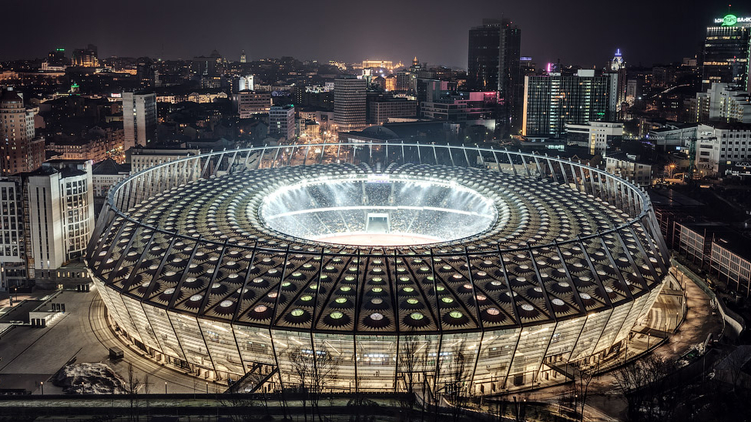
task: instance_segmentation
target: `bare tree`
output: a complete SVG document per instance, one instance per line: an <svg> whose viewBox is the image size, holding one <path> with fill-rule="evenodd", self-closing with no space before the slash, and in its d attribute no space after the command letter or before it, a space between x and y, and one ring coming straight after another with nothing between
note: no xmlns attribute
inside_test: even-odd
<svg viewBox="0 0 751 422"><path fill-rule="evenodd" d="M623 394L628 404L628 415L631 420L657 420L661 418L659 406L660 399L665 393L661 380L669 373L671 366L667 361L654 355L649 355L631 364L626 365L614 372L616 388Z"/></svg>
<svg viewBox="0 0 751 422"><path fill-rule="evenodd" d="M304 419L307 421L307 404L309 400L313 413L318 415L318 419L322 420L319 403L322 394L328 382L336 377L335 373L336 363L331 354L326 349L314 351L309 349L297 348L289 352L289 358L292 363L293 369L300 382L299 387L303 408Z"/></svg>
<svg viewBox="0 0 751 422"><path fill-rule="evenodd" d="M138 421L140 418L136 411L134 413L134 405L138 405L137 398L138 391L142 385L141 381L139 379L135 373L132 363L129 363L128 366L127 393L129 395L130 407L130 413L129 420L134 421Z"/></svg>
<svg viewBox="0 0 751 422"><path fill-rule="evenodd" d="M419 353L421 345L418 337L413 334L408 334L400 340L400 349L398 352L398 368L397 366L398 377L403 384L406 396L400 399L400 404L404 410L409 409L408 419L410 417L415 403L415 387L417 380L417 369L420 362L420 355Z"/></svg>
<svg viewBox="0 0 751 422"><path fill-rule="evenodd" d="M463 352L464 348L463 340L457 347L451 358L447 370L447 381L444 388L449 400L453 404L452 411L454 420L457 421L461 413L461 409L465 406L468 396L467 392L470 373L467 360Z"/></svg>
<svg viewBox="0 0 751 422"><path fill-rule="evenodd" d="M593 366L585 366L580 362L571 363L571 366L574 370L574 380L573 384L574 396L573 406L575 413L577 413L580 421L584 421L584 414L589 387L590 384L599 370L599 362Z"/></svg>
<svg viewBox="0 0 751 422"><path fill-rule="evenodd" d="M221 395L219 401L222 406L223 407L231 410L229 417L233 422L245 422L262 419L264 415L259 415L254 408L257 407L257 403L251 395L233 392Z"/></svg>

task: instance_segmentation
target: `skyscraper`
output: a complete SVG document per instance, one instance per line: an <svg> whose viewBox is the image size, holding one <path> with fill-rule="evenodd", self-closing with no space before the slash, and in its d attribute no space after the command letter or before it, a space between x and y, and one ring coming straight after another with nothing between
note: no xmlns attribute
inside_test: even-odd
<svg viewBox="0 0 751 422"><path fill-rule="evenodd" d="M621 120L626 109L623 105L626 101L627 79L626 65L620 49L617 49L615 55L609 62L607 72L611 77L611 90L614 94L609 98L610 102L610 119Z"/></svg>
<svg viewBox="0 0 751 422"><path fill-rule="evenodd" d="M43 139L35 137L34 116L36 112L32 109L27 109L24 105L22 97L10 87L0 95L0 172L4 175L8 175L32 171L41 166L45 156L44 150L45 146Z"/></svg>
<svg viewBox="0 0 751 422"><path fill-rule="evenodd" d="M485 19L482 26L472 28L469 32L468 67L468 85L471 90L482 91L498 91L501 105L497 118L498 123L502 132L514 131L520 124L523 83L520 68L520 57L521 31L508 20Z"/></svg>
<svg viewBox="0 0 751 422"><path fill-rule="evenodd" d="M125 149L139 145L144 146L157 140L157 119L156 96L154 93L146 94L142 94L130 92L124 92L122 96L123 102L124 143Z"/></svg>
<svg viewBox="0 0 751 422"><path fill-rule="evenodd" d="M366 81L363 79L358 79L354 77L336 78L334 85L334 122L338 127L339 131L350 131L364 128L367 124L366 116L367 112L366 89Z"/></svg>
<svg viewBox="0 0 751 422"><path fill-rule="evenodd" d="M749 84L749 64L751 52L751 17L739 17L729 14L724 17L715 19L714 26L708 27L704 44L702 66L702 86L705 91L710 88L712 83L731 83L746 91L751 90L751 84Z"/></svg>
<svg viewBox="0 0 751 422"><path fill-rule="evenodd" d="M610 98L615 95L614 88L618 86L611 83L611 75L596 76L594 70L580 70L575 74L552 73L541 76L527 76L524 89L524 98L522 135L530 137L559 137L564 131L566 124L583 124L594 121L603 121L608 119L611 105Z"/></svg>

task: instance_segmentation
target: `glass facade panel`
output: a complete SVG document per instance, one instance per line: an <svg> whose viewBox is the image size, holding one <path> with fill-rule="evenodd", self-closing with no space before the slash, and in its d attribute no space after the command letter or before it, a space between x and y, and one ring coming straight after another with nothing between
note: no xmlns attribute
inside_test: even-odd
<svg viewBox="0 0 751 422"><path fill-rule="evenodd" d="M479 385L487 392L494 392L499 391L503 388L509 369L521 330L517 328L508 330L499 330L490 332L486 332L482 342L479 360L474 378L474 383Z"/></svg>
<svg viewBox="0 0 751 422"><path fill-rule="evenodd" d="M205 368L213 370L214 368L203 338L201 331L195 318L181 314L171 312L167 312L182 347L187 362Z"/></svg>
<svg viewBox="0 0 751 422"><path fill-rule="evenodd" d="M368 390L393 391L395 387L395 373L397 358L397 345L396 338L392 336L362 335L356 335L356 355L358 374L359 389Z"/></svg>
<svg viewBox="0 0 751 422"><path fill-rule="evenodd" d="M109 297L118 315L122 318L116 322L132 337L142 343L144 342L139 331L134 323L134 322L124 303L123 295L115 294L114 292Z"/></svg>
<svg viewBox="0 0 751 422"><path fill-rule="evenodd" d="M479 349L481 333L473 333L444 334L441 347L441 358L439 384L439 388L450 391L468 392L471 388L471 382Z"/></svg>
<svg viewBox="0 0 751 422"><path fill-rule="evenodd" d="M162 350L156 338L156 336L149 320L147 319L142 307L141 302L138 301L126 296L120 296L128 310L134 324L140 333L142 341L146 346L156 350Z"/></svg>
<svg viewBox="0 0 751 422"><path fill-rule="evenodd" d="M322 387L324 391L347 392L355 392L355 360L354 345L352 336L344 335L315 333L313 336L315 348L320 357L318 360L317 370L322 380Z"/></svg>
<svg viewBox="0 0 751 422"><path fill-rule="evenodd" d="M315 366L314 357L316 353L311 343L310 333L277 330L273 330L272 334L274 351L278 360L280 373L282 374L282 383L285 388L313 388L315 384Z"/></svg>
<svg viewBox="0 0 751 422"><path fill-rule="evenodd" d="M625 328L624 323L633 305L637 305L637 302L628 302L630 303L625 303L619 306L614 309L612 315L599 340L595 350L600 351L609 349L613 344L615 339L624 327L628 332L631 327ZM642 302L638 302L638 305L642 305Z"/></svg>
<svg viewBox="0 0 751 422"><path fill-rule="evenodd" d="M226 372L230 374L235 374L232 378L237 379L245 373L231 326L229 324L216 321L211 321L203 319L198 319L205 340L213 361L215 369L219 372Z"/></svg>
<svg viewBox="0 0 751 422"><path fill-rule="evenodd" d="M250 371L255 364L270 365L276 366L276 362L274 358L273 349L271 345L271 340L268 329L238 325L234 325L233 328L242 359L247 371Z"/></svg>
<svg viewBox="0 0 751 422"><path fill-rule="evenodd" d="M521 333L517 348L512 362L509 382L515 386L530 385L536 381L537 374L541 366L542 360L551 338L554 328L554 324L546 324L541 326L524 327Z"/></svg>
<svg viewBox="0 0 751 422"><path fill-rule="evenodd" d="M152 325L154 331L161 346L161 352L169 356L183 360L185 360L185 357L172 327L168 318L167 313L164 309L153 306L144 306L143 309Z"/></svg>
<svg viewBox="0 0 751 422"><path fill-rule="evenodd" d="M546 354L546 361L551 363L563 361L568 359L578 341L587 317L583 316L578 318L560 321L556 327Z"/></svg>
<svg viewBox="0 0 751 422"><path fill-rule="evenodd" d="M573 360L578 360L592 355L595 351L595 347L610 317L612 310L606 310L600 312L591 314L587 316L587 320L581 334L578 342L575 347L570 359Z"/></svg>

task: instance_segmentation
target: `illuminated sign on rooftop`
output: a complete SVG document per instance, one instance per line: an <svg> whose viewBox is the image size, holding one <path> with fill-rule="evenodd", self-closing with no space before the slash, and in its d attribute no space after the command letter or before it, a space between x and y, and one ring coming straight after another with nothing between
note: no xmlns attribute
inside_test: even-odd
<svg viewBox="0 0 751 422"><path fill-rule="evenodd" d="M741 23L751 23L751 17L738 17L732 14L728 14L722 18L715 18L714 23L717 24L721 24L721 26L734 26Z"/></svg>

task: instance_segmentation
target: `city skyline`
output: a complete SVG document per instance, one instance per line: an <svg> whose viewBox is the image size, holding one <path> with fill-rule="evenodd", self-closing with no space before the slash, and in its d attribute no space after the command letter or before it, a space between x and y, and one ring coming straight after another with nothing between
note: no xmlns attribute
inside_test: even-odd
<svg viewBox="0 0 751 422"><path fill-rule="evenodd" d="M290 1L286 7L268 4L254 4L251 11L245 4L230 0L219 1L210 11L169 0L154 4L139 0L130 2L128 8L113 10L110 4L81 0L73 4L49 4L45 14L39 14L29 2L14 1L4 6L7 15L16 17L0 29L3 39L16 39L0 52L0 60L43 58L53 48L64 47L68 52L91 43L99 47L101 57L150 57L168 59L185 59L208 54L215 49L231 61L237 61L243 49L251 60L267 57L291 56L305 60L357 62L374 58L408 62L414 55L424 62L462 68L467 66L468 28L482 24L482 18L509 18L522 30L522 55L531 57L540 64L559 60L563 63L600 68L620 48L628 64L633 66L672 62L700 53L704 28L729 11L745 17L741 8L695 1L650 3L641 0L620 8L602 2L586 1L565 4L542 1L500 5L490 1L478 0L463 3L461 9L453 2L411 2L405 5L390 0L379 3L379 8L365 11L340 1L330 1L313 8L300 1ZM122 28L120 22L130 22L130 29Z"/></svg>

